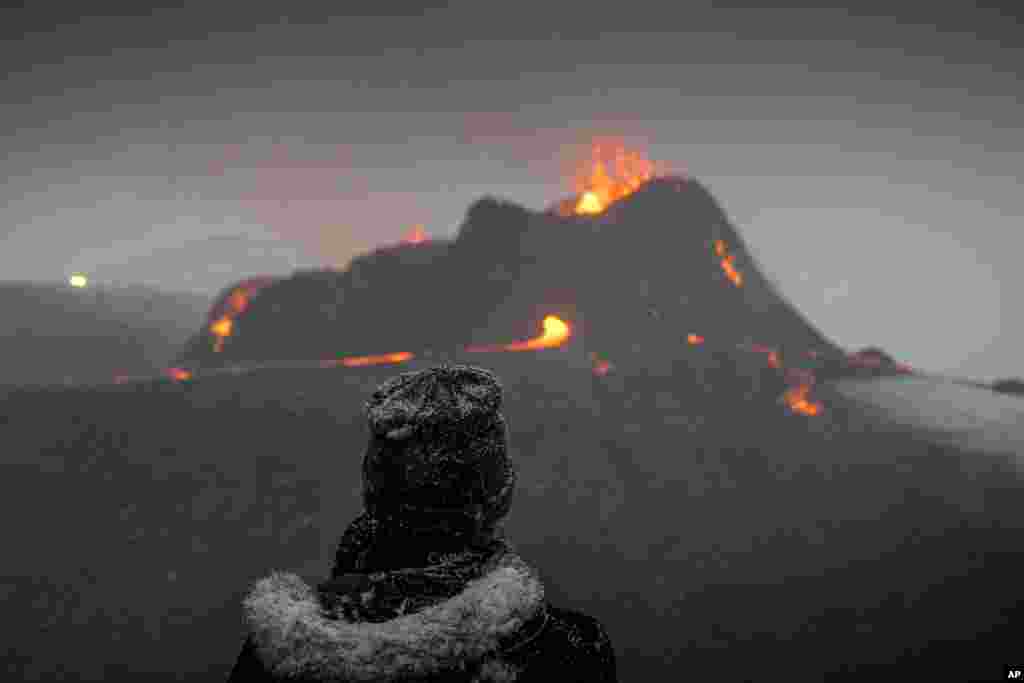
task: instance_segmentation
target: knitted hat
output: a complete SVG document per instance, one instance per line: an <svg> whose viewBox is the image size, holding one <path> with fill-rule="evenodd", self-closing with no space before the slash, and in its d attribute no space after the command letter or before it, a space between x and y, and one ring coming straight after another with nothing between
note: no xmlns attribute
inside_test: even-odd
<svg viewBox="0 0 1024 683"><path fill-rule="evenodd" d="M516 477L507 453L507 432L505 420L499 412L503 391L494 373L470 366L446 364L429 369L400 375L379 386L365 406L371 437L363 463L363 502L369 514L391 526L400 526L414 533L462 534L491 530L509 511Z"/></svg>

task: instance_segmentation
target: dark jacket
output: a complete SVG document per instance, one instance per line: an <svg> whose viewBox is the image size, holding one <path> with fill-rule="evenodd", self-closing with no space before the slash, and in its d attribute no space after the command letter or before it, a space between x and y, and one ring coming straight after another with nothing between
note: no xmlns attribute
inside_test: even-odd
<svg viewBox="0 0 1024 683"><path fill-rule="evenodd" d="M256 583L244 602L248 636L228 681L244 681L418 681L474 683L552 681L600 683L617 682L614 650L602 625L592 617L548 605L538 573L501 540L482 553L479 566L450 571L445 583L436 577L439 573L422 570L367 571L367 540L372 537L373 522L364 514L349 528L340 545L332 580L315 589L293 573L276 572ZM461 577L453 587L451 576Z"/></svg>

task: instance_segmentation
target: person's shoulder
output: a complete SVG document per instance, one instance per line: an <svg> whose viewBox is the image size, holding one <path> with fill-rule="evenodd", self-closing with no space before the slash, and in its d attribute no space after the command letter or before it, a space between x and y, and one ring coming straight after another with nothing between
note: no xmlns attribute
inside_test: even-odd
<svg viewBox="0 0 1024 683"><path fill-rule="evenodd" d="M592 616L573 610L548 605L547 618L543 629L521 655L525 661L524 680L545 680L549 677L564 681L586 681L594 683L613 683L617 680L615 656L611 641L602 623Z"/></svg>
<svg viewBox="0 0 1024 683"><path fill-rule="evenodd" d="M597 653L611 650L611 641L603 624L593 616L574 610L548 606L549 622L549 628L566 639L569 645L575 649L588 650Z"/></svg>
<svg viewBox="0 0 1024 683"><path fill-rule="evenodd" d="M234 666L228 676L226 683L273 683L276 679L264 666L257 654L255 645L251 638L247 638L243 644Z"/></svg>

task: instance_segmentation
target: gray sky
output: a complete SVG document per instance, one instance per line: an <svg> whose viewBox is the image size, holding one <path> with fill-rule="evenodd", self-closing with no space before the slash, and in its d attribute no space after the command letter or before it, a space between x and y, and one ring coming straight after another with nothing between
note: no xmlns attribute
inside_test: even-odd
<svg viewBox="0 0 1024 683"><path fill-rule="evenodd" d="M353 255L398 239L416 222L436 236L452 236L471 202L489 192L540 209L567 193L565 166L593 134L619 134L648 156L698 177L709 187L783 292L828 336L849 348L876 343L915 367L983 379L1024 373L1019 351L1024 332L1013 298L1024 286L1020 164L1024 150L1020 23L1006 8L974 3L858 4L852 9L754 9L712 2L668 3L639 0L604 9L604 3L425 3L419 16L377 16L390 5L407 14L414 3L304 3L295 11L280 3L206 3L153 11L119 3L135 16L64 16L64 3L33 3L34 11L0 10L0 174L0 279L63 279L71 270L157 284L168 289L212 289L249 274L321 264L343 267ZM198 256L209 237L226 237L263 255L256 259L221 248L209 265ZM185 272L212 271L218 274L187 280Z"/></svg>

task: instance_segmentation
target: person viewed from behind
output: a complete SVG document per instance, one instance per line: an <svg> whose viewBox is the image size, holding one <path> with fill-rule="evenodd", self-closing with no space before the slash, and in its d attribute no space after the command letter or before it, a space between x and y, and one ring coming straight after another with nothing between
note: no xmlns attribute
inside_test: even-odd
<svg viewBox="0 0 1024 683"><path fill-rule="evenodd" d="M293 573L276 572L256 583L243 602L248 635L228 681L449 681L453 682L548 681L603 683L617 682L615 652L601 623L589 616L547 604L538 572L518 555L503 531L502 522L509 512L516 478L507 450L506 422L499 411L503 389L492 372L470 366L444 365L401 375L381 385L365 406L371 434L362 467L364 511L351 523L340 539L330 580L314 589Z"/></svg>

